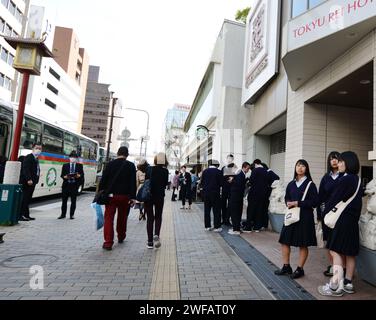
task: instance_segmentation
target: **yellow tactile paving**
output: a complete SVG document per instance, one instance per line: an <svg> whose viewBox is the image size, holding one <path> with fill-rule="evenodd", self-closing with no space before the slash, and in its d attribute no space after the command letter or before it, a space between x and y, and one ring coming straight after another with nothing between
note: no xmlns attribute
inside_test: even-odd
<svg viewBox="0 0 376 320"><path fill-rule="evenodd" d="M152 300L180 300L180 291L178 271L174 228L174 224L171 203L166 200L163 216L163 221L161 233L161 237L162 247L156 251L156 260L150 292L149 299Z"/></svg>

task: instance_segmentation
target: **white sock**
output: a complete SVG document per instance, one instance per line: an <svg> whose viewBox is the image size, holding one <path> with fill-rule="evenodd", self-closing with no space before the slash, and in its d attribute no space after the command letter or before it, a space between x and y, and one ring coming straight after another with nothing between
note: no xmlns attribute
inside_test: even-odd
<svg viewBox="0 0 376 320"><path fill-rule="evenodd" d="M336 290L337 290L340 285L341 281L343 281L344 277L344 271L342 266L338 265L334 265L333 268L333 276L330 282L330 285L331 289Z"/></svg>

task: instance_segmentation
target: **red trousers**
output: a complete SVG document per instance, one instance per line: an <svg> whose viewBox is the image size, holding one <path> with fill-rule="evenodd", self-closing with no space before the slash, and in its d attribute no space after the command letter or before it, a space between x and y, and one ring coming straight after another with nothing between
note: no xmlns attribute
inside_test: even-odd
<svg viewBox="0 0 376 320"><path fill-rule="evenodd" d="M126 236L129 204L130 198L124 195L114 195L114 197L110 199L110 204L106 205L104 217L104 246L111 248L114 243L114 220L116 212L118 210L117 221L117 232L118 240L121 241L125 240Z"/></svg>

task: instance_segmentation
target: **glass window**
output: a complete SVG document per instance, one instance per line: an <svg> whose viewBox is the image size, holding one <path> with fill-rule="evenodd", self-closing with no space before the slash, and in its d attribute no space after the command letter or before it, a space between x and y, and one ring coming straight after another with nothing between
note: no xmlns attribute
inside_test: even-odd
<svg viewBox="0 0 376 320"><path fill-rule="evenodd" d="M4 88L8 90L11 90L11 81L13 80L9 79L11 78L5 77L4 82Z"/></svg>
<svg viewBox="0 0 376 320"><path fill-rule="evenodd" d="M63 131L60 130L56 128L46 125L44 125L43 138L42 145L43 143L43 151L45 152L57 154L62 154L63 152Z"/></svg>
<svg viewBox="0 0 376 320"><path fill-rule="evenodd" d="M308 7L308 0L293 0L292 5L292 18L293 18L301 14L306 11L307 11Z"/></svg>
<svg viewBox="0 0 376 320"><path fill-rule="evenodd" d="M23 21L23 16L22 12L18 9L17 8L16 17L18 21L18 22L22 23Z"/></svg>
<svg viewBox="0 0 376 320"><path fill-rule="evenodd" d="M4 20L0 18L0 33L3 33L4 32L5 22Z"/></svg>
<svg viewBox="0 0 376 320"><path fill-rule="evenodd" d="M12 28L7 24L5 24L5 32L4 30L5 35L10 36L12 35Z"/></svg>
<svg viewBox="0 0 376 320"><path fill-rule="evenodd" d="M40 143L41 139L41 127L42 127L41 123L35 120L34 120L27 117L25 119L23 128L21 136L21 148L31 150L34 143Z"/></svg>
<svg viewBox="0 0 376 320"><path fill-rule="evenodd" d="M3 88L4 84L5 76L1 73L0 74L0 86L2 86Z"/></svg>
<svg viewBox="0 0 376 320"><path fill-rule="evenodd" d="M14 56L13 55L9 53L8 59L8 63L11 67L13 65L14 61Z"/></svg>
<svg viewBox="0 0 376 320"><path fill-rule="evenodd" d="M309 7L310 9L316 6L325 1L326 0L309 0Z"/></svg>
<svg viewBox="0 0 376 320"><path fill-rule="evenodd" d="M1 2L7 9L8 7L9 0L1 0Z"/></svg>
<svg viewBox="0 0 376 320"><path fill-rule="evenodd" d="M6 49L2 48L1 53L1 59L5 62L7 63L8 59L8 51Z"/></svg>
<svg viewBox="0 0 376 320"><path fill-rule="evenodd" d="M80 143L78 137L75 136L69 133L65 133L64 136L64 154L68 156L69 156L72 151L78 151L78 148Z"/></svg>
<svg viewBox="0 0 376 320"><path fill-rule="evenodd" d="M12 14L13 15L15 16L16 14L16 5L11 1L10 0L9 10Z"/></svg>

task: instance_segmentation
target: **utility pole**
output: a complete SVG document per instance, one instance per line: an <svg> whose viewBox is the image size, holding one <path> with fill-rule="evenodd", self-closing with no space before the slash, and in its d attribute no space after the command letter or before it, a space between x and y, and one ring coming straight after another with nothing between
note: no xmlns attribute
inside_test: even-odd
<svg viewBox="0 0 376 320"><path fill-rule="evenodd" d="M118 99L114 97L114 92L111 93L112 102L112 106L110 118L109 137L108 141L106 159L106 163L109 163L110 157L110 149L112 141L113 126L114 116L115 107Z"/></svg>

